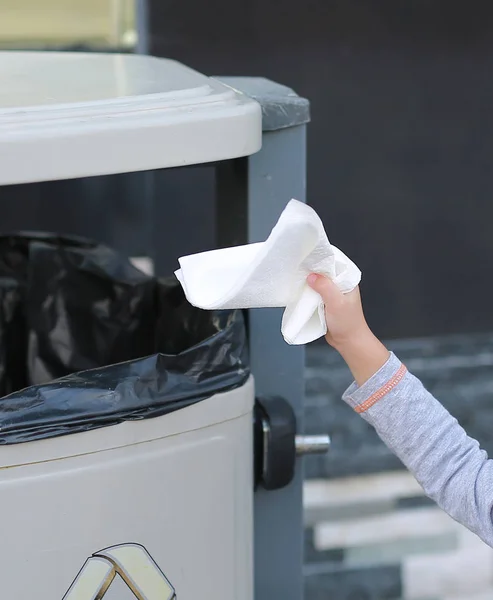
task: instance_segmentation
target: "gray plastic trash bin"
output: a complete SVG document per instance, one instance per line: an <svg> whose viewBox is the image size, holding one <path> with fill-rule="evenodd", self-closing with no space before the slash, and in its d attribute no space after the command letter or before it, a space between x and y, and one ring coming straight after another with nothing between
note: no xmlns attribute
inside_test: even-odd
<svg viewBox="0 0 493 600"><path fill-rule="evenodd" d="M111 428L108 439L99 431L70 436L65 443L50 440L0 449L0 465L13 467L0 470L0 486L10 504L18 507L13 520L21 535L8 526L1 572L4 593L20 600L29 592L41 600L53 600L75 576L73 571L83 564L75 587L70 587L70 600L104 598L112 600L168 598L213 600L252 599L252 544L255 567L254 600L301 600L303 584L302 468L296 456L328 449L327 436L318 441L295 434L302 433L304 348L287 347L279 334L280 314L276 311L251 311L248 322L251 367L255 378L255 394L262 400L256 409L255 458L254 531L252 543L251 521L252 481L247 478L253 448L246 421L251 422L252 384L221 396L234 412L226 422L216 410L202 414L199 405L188 407L192 430L188 418L180 421L177 413L169 416L178 429L168 430L163 416L159 433L148 424L127 423ZM0 186L210 163L215 171L216 246L226 246L264 240L290 197L306 198L306 125L309 120L309 103L289 89L264 79L240 78L210 79L174 62L142 56L42 53L0 53ZM162 501L153 503L130 484L134 475L147 489L162 472L167 478L154 484L160 498L188 497L176 507L201 511L187 520L176 519L188 544L182 544ZM160 178L150 174L144 178L158 201L153 207L155 243L152 253L159 273L166 228L166 204L171 199L160 196ZM43 485L42 506L64 488L64 478L77 493L41 518L34 499L29 504L18 490L27 489L34 494L36 481ZM214 449L218 464L208 468L224 487L213 491L206 484L215 479L202 468ZM186 439L192 443L180 456L185 456L180 476L170 463ZM210 504L220 494L229 498L220 517ZM183 481L195 474L205 483L200 492ZM70 503L75 501L85 515L79 527L73 524L75 511ZM138 540L137 534L159 540L159 548ZM135 503L131 515L123 499L128 490ZM118 540L103 540L99 532L118 533ZM65 527L69 533L64 550L58 545ZM136 537L129 543L127 523L133 523ZM140 469L131 466L134 455L143 457ZM234 525L238 524L234 537L221 535ZM213 404L213 398L202 403L205 411ZM185 222L179 235L190 235ZM214 555L228 558L220 566ZM202 493L202 502L187 496ZM167 531L158 529L163 517ZM102 488L88 489L98 480ZM43 575L28 579L30 571ZM216 528L216 539L206 537ZM145 454L152 444L156 453ZM150 534L149 523L157 524Z"/></svg>
<svg viewBox="0 0 493 600"><path fill-rule="evenodd" d="M3 516L0 576L3 596L16 599L65 600L122 600L135 597L141 600L164 600L175 596L180 600L253 600L252 548L253 527L252 414L254 395L252 379L246 385L161 417L124 423L83 433L0 447L0 492ZM23 183L180 166L235 158L256 152L261 146L261 112L258 103L173 61L135 56L0 52L0 185Z"/></svg>

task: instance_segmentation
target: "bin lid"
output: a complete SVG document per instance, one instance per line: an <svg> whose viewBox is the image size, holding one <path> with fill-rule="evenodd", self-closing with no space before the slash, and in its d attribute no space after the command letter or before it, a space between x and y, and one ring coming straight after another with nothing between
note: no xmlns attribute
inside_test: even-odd
<svg viewBox="0 0 493 600"><path fill-rule="evenodd" d="M62 179L190 165L247 156L259 150L261 145L261 109L257 102L221 83L172 60L135 55L47 52L7 52L0 54L0 185Z"/></svg>

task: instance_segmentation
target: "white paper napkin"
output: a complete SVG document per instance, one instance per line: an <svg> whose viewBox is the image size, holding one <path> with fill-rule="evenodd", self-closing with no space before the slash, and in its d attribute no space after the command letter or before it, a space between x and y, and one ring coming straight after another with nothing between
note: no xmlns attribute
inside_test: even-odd
<svg viewBox="0 0 493 600"><path fill-rule="evenodd" d="M285 341L289 344L307 344L327 334L323 298L306 284L306 277L313 272L325 275L331 278L343 293L351 292L360 282L361 272L351 260L329 242L322 223L315 211L307 205L291 199L268 238L265 242L211 251L179 258L180 268L175 274L182 286L187 299L194 306L205 310L285 307L281 329Z"/></svg>

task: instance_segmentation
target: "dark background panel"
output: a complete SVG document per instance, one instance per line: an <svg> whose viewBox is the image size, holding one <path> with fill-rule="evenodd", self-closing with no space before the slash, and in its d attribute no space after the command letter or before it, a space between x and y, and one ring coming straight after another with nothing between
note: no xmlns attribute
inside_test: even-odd
<svg viewBox="0 0 493 600"><path fill-rule="evenodd" d="M393 337L493 329L492 291L493 239L491 225L493 217L493 79L493 5L487 1L460 2L401 0L310 0L302 4L293 0L264 2L248 0L181 3L151 0L149 7L150 53L176 58L208 74L263 75L289 85L311 100L313 121L309 128L309 200L324 219L330 238L356 260L364 272L364 293L369 319L381 335Z"/></svg>

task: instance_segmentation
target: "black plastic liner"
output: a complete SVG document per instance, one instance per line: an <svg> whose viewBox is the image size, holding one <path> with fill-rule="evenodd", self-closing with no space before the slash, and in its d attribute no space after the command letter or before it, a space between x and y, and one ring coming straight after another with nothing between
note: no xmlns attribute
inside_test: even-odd
<svg viewBox="0 0 493 600"><path fill-rule="evenodd" d="M200 311L186 301L180 285L175 279L162 280L146 275L132 265L130 261L109 248L81 238L29 233L0 236L0 444L20 443L85 431L126 421L160 416L191 405L215 394L244 385L249 375L246 338L243 316L240 311Z"/></svg>

